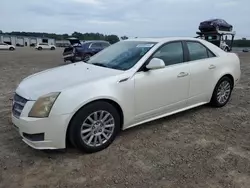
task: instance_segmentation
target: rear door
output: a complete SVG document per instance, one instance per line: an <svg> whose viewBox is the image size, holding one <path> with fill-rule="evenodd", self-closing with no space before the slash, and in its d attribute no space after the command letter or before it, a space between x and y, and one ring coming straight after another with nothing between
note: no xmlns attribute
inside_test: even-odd
<svg viewBox="0 0 250 188"><path fill-rule="evenodd" d="M215 82L216 82L215 73L217 66L217 61L215 60L216 56L206 47L201 43L197 41L186 41L185 46L188 53L188 58L190 70L190 85L188 101L188 105L194 105L199 103L208 102L210 99L211 95L211 91L213 91Z"/></svg>
<svg viewBox="0 0 250 188"><path fill-rule="evenodd" d="M47 49L50 49L50 46L48 44L44 44L43 47L43 48Z"/></svg>

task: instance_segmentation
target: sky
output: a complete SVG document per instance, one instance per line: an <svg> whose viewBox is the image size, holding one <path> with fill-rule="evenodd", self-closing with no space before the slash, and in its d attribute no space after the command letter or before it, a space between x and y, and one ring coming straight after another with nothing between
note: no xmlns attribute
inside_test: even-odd
<svg viewBox="0 0 250 188"><path fill-rule="evenodd" d="M115 34L119 36L125 35L131 37L156 37L179 36L195 36L200 22L207 19L214 18L221 18L233 25L238 37L245 37L250 38L250 0L122 0L31 0L1 0L0 23L0 28L3 32L16 31L48 32L61 34L66 33L70 34L75 31L84 33L87 32L97 32L107 34Z"/></svg>

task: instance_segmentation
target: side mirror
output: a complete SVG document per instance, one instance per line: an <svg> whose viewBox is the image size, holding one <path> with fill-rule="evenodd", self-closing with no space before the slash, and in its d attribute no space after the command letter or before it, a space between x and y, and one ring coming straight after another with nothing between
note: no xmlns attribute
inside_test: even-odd
<svg viewBox="0 0 250 188"><path fill-rule="evenodd" d="M158 58L155 58L151 59L147 66L145 67L150 70L154 69L158 69L165 68L165 64L164 61Z"/></svg>

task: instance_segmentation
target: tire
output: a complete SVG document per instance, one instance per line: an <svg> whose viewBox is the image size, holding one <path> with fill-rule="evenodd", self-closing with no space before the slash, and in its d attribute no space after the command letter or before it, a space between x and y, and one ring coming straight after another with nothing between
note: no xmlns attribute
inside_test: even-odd
<svg viewBox="0 0 250 188"><path fill-rule="evenodd" d="M225 106L228 102L231 96L231 95L233 88L233 83L232 79L227 76L225 76L221 78L216 85L214 90L213 93L210 103L213 107L217 107L219 108ZM219 96L219 93L221 92L225 95L222 98L223 94L222 96L221 94L222 100ZM224 85L226 89L225 93L223 89L222 92L221 89Z"/></svg>
<svg viewBox="0 0 250 188"><path fill-rule="evenodd" d="M14 51L15 49L12 47L9 48L10 51Z"/></svg>
<svg viewBox="0 0 250 188"><path fill-rule="evenodd" d="M42 47L38 47L38 50L42 50Z"/></svg>
<svg viewBox="0 0 250 188"><path fill-rule="evenodd" d="M78 111L71 121L69 128L69 134L68 134L71 144L78 148L80 150L87 153L92 153L100 151L108 147L114 140L116 136L120 130L121 125L120 124L120 116L118 112L114 106L107 102L103 101L97 101L87 105ZM108 126L107 124L101 122L110 122ZM103 121L98 122L98 119ZM86 131L82 134L81 131ZM109 126L111 127L105 127Z"/></svg>
<svg viewBox="0 0 250 188"><path fill-rule="evenodd" d="M51 47L51 50L55 50L55 47Z"/></svg>

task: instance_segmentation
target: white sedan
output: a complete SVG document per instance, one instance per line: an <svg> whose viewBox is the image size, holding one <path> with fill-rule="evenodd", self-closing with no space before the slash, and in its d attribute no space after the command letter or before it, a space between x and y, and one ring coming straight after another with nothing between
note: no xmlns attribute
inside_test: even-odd
<svg viewBox="0 0 250 188"><path fill-rule="evenodd" d="M15 46L14 45L10 45L5 43L0 43L0 50L10 50L11 51L15 50Z"/></svg>
<svg viewBox="0 0 250 188"><path fill-rule="evenodd" d="M47 70L30 76L22 81L16 90L14 97L12 111L12 120L22 137L24 142L35 149L58 149L65 148L67 139L79 149L89 153L99 151L107 147L112 143L119 131L150 121L208 103L216 107L223 107L229 100L234 86L239 82L241 74L240 61L237 55L233 53L227 53L216 46L202 39L188 38L144 38L140 39L129 39L116 43L90 58L89 62L81 62Z"/></svg>
<svg viewBox="0 0 250 188"><path fill-rule="evenodd" d="M40 50L47 49L51 50L55 50L56 48L56 46L55 45L51 45L46 43L38 43L35 48L35 49Z"/></svg>

